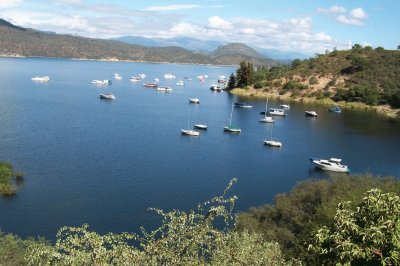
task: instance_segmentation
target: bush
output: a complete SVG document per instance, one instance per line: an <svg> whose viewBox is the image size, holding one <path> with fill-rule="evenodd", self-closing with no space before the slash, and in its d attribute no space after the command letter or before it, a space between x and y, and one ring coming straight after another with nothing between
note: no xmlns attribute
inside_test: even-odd
<svg viewBox="0 0 400 266"><path fill-rule="evenodd" d="M309 80L309 84L312 85L318 84L319 83L317 78L314 76L312 76Z"/></svg>

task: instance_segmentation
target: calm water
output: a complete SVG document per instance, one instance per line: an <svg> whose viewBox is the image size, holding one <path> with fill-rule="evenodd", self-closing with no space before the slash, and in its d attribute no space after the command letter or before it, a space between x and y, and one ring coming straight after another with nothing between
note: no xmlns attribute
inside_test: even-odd
<svg viewBox="0 0 400 266"><path fill-rule="evenodd" d="M217 80L218 74L227 76L236 69L223 67L181 65L101 62L46 59L10 59L2 58L0 64L0 160L11 162L16 169L26 173L26 180L16 196L8 199L0 197L0 226L3 231L16 233L22 236L41 235L53 239L58 228L64 225L75 226L87 223L95 230L101 232L137 231L140 225L151 227L158 224L157 216L146 210L151 206L167 210L191 208L215 195L219 195L232 177L237 177L238 181L232 192L239 196L238 211L272 201L276 193L289 191L297 182L310 177L323 178L327 175L310 167L308 157L340 157L356 173L371 172L375 174L400 176L400 126L371 113L344 111L340 115L327 112L325 108L293 104L287 118L277 118L273 130L273 137L283 142L283 149L265 147L261 142L271 134L271 124L259 124L259 112L265 109L265 101L252 102L253 109L234 109L232 121L243 129L240 135L225 134L222 128L228 121L234 97L224 92L211 92L208 87ZM167 95L128 81L130 77L140 73L147 74L146 81L150 82L158 76L161 84L173 86L173 92ZM187 127L189 117L190 123L206 123L210 128L198 138L184 137L179 130ZM99 87L89 82L94 79L112 79L112 74L117 72L125 78L108 86ZM111 102L99 100L98 94L111 91L117 99ZM32 76L50 75L50 83L37 83L30 81ZM175 86L176 81L186 76L193 77L184 87ZM320 117L316 119L305 117L304 110L316 110ZM176 80L166 81L162 75L171 72L177 76ZM189 97L198 97L201 105L188 104ZM206 74L210 77L204 82L197 81L196 75ZM283 102L269 101L269 107L279 106Z"/></svg>

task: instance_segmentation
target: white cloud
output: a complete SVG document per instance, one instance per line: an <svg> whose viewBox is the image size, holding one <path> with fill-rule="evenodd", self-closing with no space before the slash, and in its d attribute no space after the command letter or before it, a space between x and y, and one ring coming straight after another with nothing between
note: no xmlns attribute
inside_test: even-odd
<svg viewBox="0 0 400 266"><path fill-rule="evenodd" d="M364 22L360 20L343 15L339 15L341 16L336 17L336 21L341 22L339 23L351 25L360 26L364 25Z"/></svg>
<svg viewBox="0 0 400 266"><path fill-rule="evenodd" d="M218 16L213 16L208 19L208 22L207 27L211 29L222 30L228 30L232 29L232 24Z"/></svg>
<svg viewBox="0 0 400 266"><path fill-rule="evenodd" d="M349 16L355 19L361 19L359 20L366 19L368 17L367 13L361 8L356 8L352 10L351 9Z"/></svg>
<svg viewBox="0 0 400 266"><path fill-rule="evenodd" d="M191 4L187 5L175 5L159 6L155 6L149 7L144 10L148 11L169 11L184 10L188 9L199 8L200 6L201 5L194 4Z"/></svg>
<svg viewBox="0 0 400 266"><path fill-rule="evenodd" d="M317 12L321 13L330 14L345 13L347 11L346 8L345 8L341 6L331 6L331 7L327 9L325 8L319 8L318 7Z"/></svg>
<svg viewBox="0 0 400 266"><path fill-rule="evenodd" d="M17 6L21 4L22 2L22 0L0 0L0 9L12 8Z"/></svg>

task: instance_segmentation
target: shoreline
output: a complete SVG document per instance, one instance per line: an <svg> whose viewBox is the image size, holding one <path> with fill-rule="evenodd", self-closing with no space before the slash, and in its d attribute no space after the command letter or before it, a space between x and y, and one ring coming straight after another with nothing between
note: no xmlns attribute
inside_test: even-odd
<svg viewBox="0 0 400 266"><path fill-rule="evenodd" d="M317 99L314 97L309 98L307 97L302 97L294 98L290 96L280 95L276 93L272 93L264 92L260 90L252 89L248 89L236 88L228 92L236 96L249 97L253 98L266 99L267 97L287 102L291 102L310 103L328 107L334 106L338 106L343 109L347 109L367 111L374 112L381 115L385 116L387 118L394 119L400 121L400 109L394 109L387 105L382 106L373 106L360 102L346 102L344 101L336 102L329 98Z"/></svg>

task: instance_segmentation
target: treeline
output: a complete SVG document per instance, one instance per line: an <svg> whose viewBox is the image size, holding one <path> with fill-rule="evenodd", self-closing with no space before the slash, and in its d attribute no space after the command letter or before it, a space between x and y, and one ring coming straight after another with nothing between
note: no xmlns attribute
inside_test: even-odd
<svg viewBox="0 0 400 266"><path fill-rule="evenodd" d="M357 43L351 50L343 51L334 51L316 55L316 57L303 60L296 59L289 65L284 65L274 66L270 68L266 67L259 67L254 70L253 78L245 85L236 83L236 87L243 87L251 85L256 89L263 89L269 91L277 90L281 95L289 93L293 97L316 97L317 99L330 98L336 101L361 102L371 105L383 105L387 104L395 108L400 108L400 51L386 50L381 47L374 49L369 46L363 47ZM328 82L324 81L328 78Z"/></svg>
<svg viewBox="0 0 400 266"><path fill-rule="evenodd" d="M185 212L176 210L166 213L158 209L152 209L162 217L162 225L157 229L148 233L144 228L140 235L129 233L101 235L89 230L87 224L80 227L64 227L59 230L56 243L52 244L44 239L21 239L14 235L0 233L0 258L3 265L339 265L400 265L400 182L393 178L378 178L367 175L356 176L340 175L328 180L307 180L300 183L290 193L277 195L274 204L253 208L247 213L241 213L237 219L232 213L237 197L228 195L229 189L236 180L232 180L222 195L199 205L196 209Z"/></svg>
<svg viewBox="0 0 400 266"><path fill-rule="evenodd" d="M24 179L24 174L21 172L14 172L13 169L12 165L8 163L0 161L0 195L2 195L8 197L14 195L17 191L17 187L23 183Z"/></svg>

